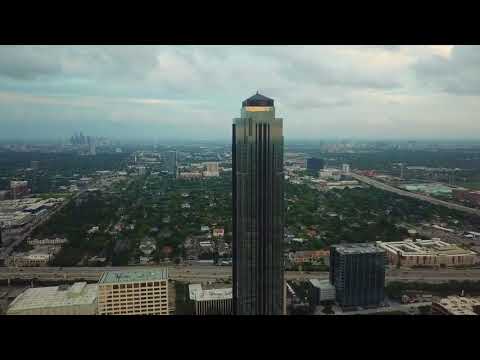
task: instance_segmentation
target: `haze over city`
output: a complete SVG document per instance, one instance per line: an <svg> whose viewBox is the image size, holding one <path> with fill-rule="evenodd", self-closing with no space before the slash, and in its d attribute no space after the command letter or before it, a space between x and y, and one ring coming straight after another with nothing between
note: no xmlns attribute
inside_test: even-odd
<svg viewBox="0 0 480 360"><path fill-rule="evenodd" d="M285 139L365 138L382 139L473 139L480 131L480 123L477 119L480 108L478 97L480 90L480 48L476 46L164 46L4 46L0 50L0 139L58 139L70 137L76 131L115 138L224 140L229 142L232 115L239 112L238 100L258 90L275 99L277 111L287 119L284 125Z"/></svg>

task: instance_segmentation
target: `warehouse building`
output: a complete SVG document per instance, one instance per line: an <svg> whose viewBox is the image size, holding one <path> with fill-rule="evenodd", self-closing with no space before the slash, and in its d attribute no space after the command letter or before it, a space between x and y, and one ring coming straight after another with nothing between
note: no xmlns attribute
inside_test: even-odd
<svg viewBox="0 0 480 360"><path fill-rule="evenodd" d="M65 285L50 287L30 288L26 290L15 299L10 305L7 311L7 315L95 315L97 307L97 285L93 284L87 285L87 282L78 282L70 286Z"/></svg>

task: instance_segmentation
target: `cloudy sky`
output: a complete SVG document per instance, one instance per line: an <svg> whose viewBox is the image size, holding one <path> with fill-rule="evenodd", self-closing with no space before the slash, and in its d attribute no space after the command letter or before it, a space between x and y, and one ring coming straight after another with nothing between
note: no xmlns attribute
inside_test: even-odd
<svg viewBox="0 0 480 360"><path fill-rule="evenodd" d="M119 138L180 139L229 139L232 119L239 115L242 100L258 91L275 99L277 116L283 117L286 139L361 138L477 138L480 134L480 47L476 46L133 46L11 46L1 45L0 50L0 138L59 138L69 136L77 130L95 136L107 136Z"/></svg>

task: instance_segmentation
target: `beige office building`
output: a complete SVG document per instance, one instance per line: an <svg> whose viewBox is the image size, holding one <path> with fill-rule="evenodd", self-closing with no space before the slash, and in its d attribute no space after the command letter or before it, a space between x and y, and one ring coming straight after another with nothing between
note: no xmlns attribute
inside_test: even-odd
<svg viewBox="0 0 480 360"><path fill-rule="evenodd" d="M436 315L480 315L480 299L478 298L465 297L455 296L449 296L438 301L432 302L432 313Z"/></svg>
<svg viewBox="0 0 480 360"><path fill-rule="evenodd" d="M471 266L476 264L477 260L477 256L475 252L461 248L454 244L447 243L438 239L424 240L417 239L416 241L409 239L408 240L397 242L376 242L380 247L386 250L388 261L393 265L398 265L407 267L418 266L433 266L431 267L442 266L452 267L459 266Z"/></svg>
<svg viewBox="0 0 480 360"><path fill-rule="evenodd" d="M108 272L104 273L98 284L98 315L169 315L168 280L168 270L166 269L151 271L140 271Z"/></svg>

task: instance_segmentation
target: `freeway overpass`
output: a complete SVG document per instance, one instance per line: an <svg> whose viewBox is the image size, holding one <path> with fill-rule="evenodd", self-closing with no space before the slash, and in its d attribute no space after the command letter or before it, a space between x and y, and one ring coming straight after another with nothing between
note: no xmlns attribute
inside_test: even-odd
<svg viewBox="0 0 480 360"><path fill-rule="evenodd" d="M450 202L438 199L428 196L407 191L388 185L384 183L365 176L360 175L353 173L349 173L353 178L359 181L375 187L379 189L395 193L399 195L413 198L431 203L435 205L440 205L452 209L473 214L480 216L480 209L476 209Z"/></svg>
<svg viewBox="0 0 480 360"><path fill-rule="evenodd" d="M12 280L16 279L28 281L34 280L39 281L56 281L54 282L86 280L94 282L98 280L104 271L125 271L157 269L160 266L128 266L126 267L74 267L58 268L54 267L34 268L24 268L0 267L0 280ZM467 280L480 281L480 269L476 268L469 269L388 269L386 275L386 281L413 281L437 283L453 280L462 281ZM223 266L198 265L196 266L168 266L170 278L177 281L196 282L212 281L222 279L232 279L231 267ZM302 272L288 271L284 274L286 280L328 279L328 272Z"/></svg>

